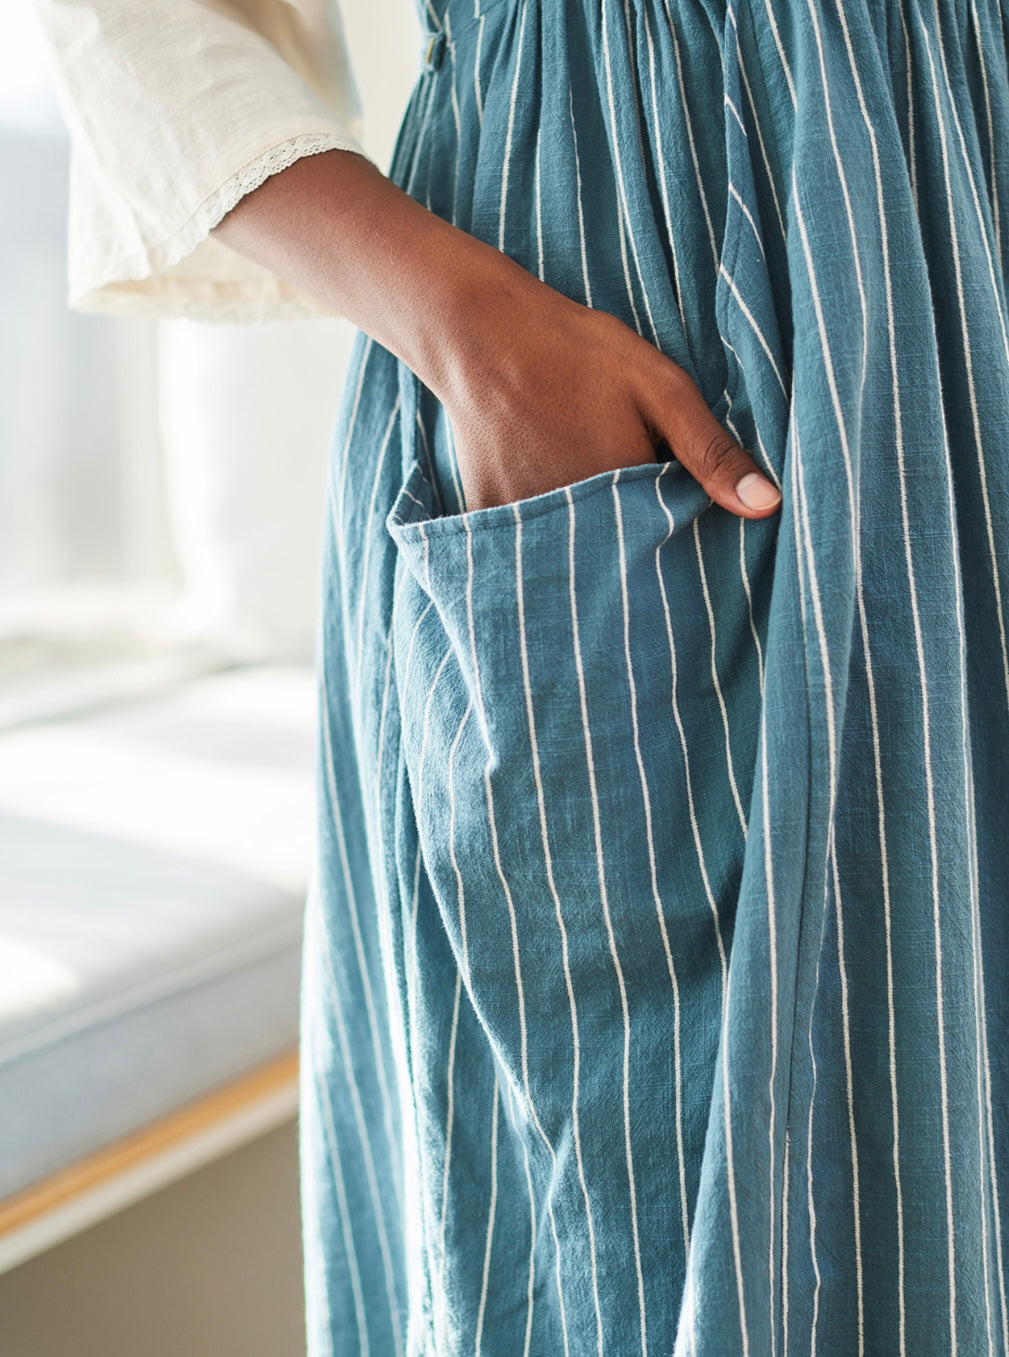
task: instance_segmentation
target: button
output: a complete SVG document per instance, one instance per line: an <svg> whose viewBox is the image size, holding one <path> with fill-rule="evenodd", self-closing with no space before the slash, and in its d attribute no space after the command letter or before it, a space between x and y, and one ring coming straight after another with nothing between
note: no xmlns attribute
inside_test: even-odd
<svg viewBox="0 0 1009 1357"><path fill-rule="evenodd" d="M424 52L423 62L425 69L436 70L440 66L445 44L445 35L441 29L436 32L425 35L428 39Z"/></svg>

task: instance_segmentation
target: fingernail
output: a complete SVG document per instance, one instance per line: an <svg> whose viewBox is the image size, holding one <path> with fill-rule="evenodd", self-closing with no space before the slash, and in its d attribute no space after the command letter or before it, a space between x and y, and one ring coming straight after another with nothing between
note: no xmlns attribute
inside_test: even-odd
<svg viewBox="0 0 1009 1357"><path fill-rule="evenodd" d="M735 490L738 497L746 506L755 509L767 509L781 500L781 494L768 479L756 472L748 472L736 483Z"/></svg>

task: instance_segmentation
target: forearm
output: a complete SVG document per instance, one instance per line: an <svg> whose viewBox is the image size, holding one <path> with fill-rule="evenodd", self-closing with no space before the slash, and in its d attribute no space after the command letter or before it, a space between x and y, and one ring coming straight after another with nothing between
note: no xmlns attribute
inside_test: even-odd
<svg viewBox="0 0 1009 1357"><path fill-rule="evenodd" d="M401 190L365 158L351 152L336 150L303 157L244 197L213 231L216 236L308 293L333 312L344 315L407 363L443 400L464 380L461 369L480 362L481 334L496 300L510 306L524 290L544 287L538 280L497 250L436 216Z"/></svg>

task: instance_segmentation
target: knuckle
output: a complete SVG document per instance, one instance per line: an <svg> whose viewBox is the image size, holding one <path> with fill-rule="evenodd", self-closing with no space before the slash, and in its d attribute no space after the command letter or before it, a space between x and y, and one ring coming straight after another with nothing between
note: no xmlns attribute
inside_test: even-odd
<svg viewBox="0 0 1009 1357"><path fill-rule="evenodd" d="M670 399L680 400L687 391L696 392L696 384L686 369L680 365L670 360L665 360L664 367L664 373L668 386Z"/></svg>
<svg viewBox="0 0 1009 1357"><path fill-rule="evenodd" d="M607 311L597 310L592 310L590 314L603 339L610 342L618 342L634 333L619 317Z"/></svg>
<svg viewBox="0 0 1009 1357"><path fill-rule="evenodd" d="M731 436L723 430L717 430L700 440L695 460L696 468L705 479L719 481L729 478L738 468L742 452Z"/></svg>

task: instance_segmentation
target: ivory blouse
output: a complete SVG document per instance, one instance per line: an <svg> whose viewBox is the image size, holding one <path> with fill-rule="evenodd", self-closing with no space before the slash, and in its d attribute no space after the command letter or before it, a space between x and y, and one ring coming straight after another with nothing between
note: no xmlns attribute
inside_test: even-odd
<svg viewBox="0 0 1009 1357"><path fill-rule="evenodd" d="M351 71L338 0L34 0L54 61L58 97L71 137L67 304L74 310L122 315L140 313L235 321L327 314L315 300L209 234L240 198L301 156L335 148L360 152L360 100Z"/></svg>

